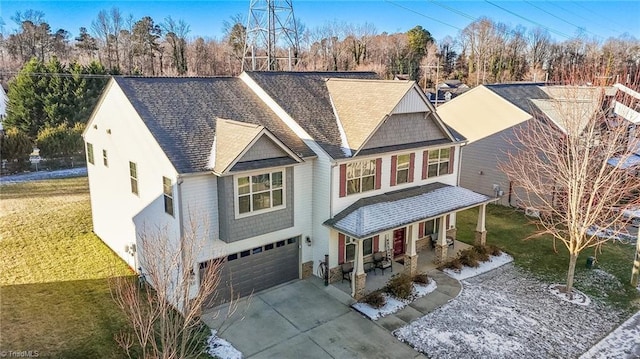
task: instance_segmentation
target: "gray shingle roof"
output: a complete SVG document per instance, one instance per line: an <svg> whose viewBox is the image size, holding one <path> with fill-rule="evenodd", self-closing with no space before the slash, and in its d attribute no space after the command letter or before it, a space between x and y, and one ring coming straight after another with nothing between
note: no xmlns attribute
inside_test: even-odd
<svg viewBox="0 0 640 359"><path fill-rule="evenodd" d="M178 172L185 173L205 171L215 135L216 118L222 118L262 125L293 151L303 157L316 155L248 88L240 78L227 77L209 78L154 78L132 77L114 77L114 81L118 84L153 135Z"/></svg>
<svg viewBox="0 0 640 359"><path fill-rule="evenodd" d="M329 155L335 159L346 158L345 154L340 147L341 143L340 134L328 91L324 81L329 78L368 79L380 79L375 72L246 72L249 76L301 126L306 132L310 134Z"/></svg>
<svg viewBox="0 0 640 359"><path fill-rule="evenodd" d="M440 216L453 211L489 202L492 198L461 187L452 186L436 182L429 184L396 191L361 199L351 205L331 219L327 220L323 224L330 226L343 233L358 238L365 238L381 232L419 221Z"/></svg>
<svg viewBox="0 0 640 359"><path fill-rule="evenodd" d="M484 85L489 89L529 114L533 114L538 112L537 107L528 100L533 99L551 99L540 87L545 85L540 83L516 83L514 84L502 84Z"/></svg>

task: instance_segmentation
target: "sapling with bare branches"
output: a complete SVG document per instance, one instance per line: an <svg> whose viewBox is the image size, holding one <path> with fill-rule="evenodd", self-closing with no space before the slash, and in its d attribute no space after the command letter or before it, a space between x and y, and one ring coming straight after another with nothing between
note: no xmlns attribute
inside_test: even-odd
<svg viewBox="0 0 640 359"><path fill-rule="evenodd" d="M129 357L152 358L195 358L203 355L204 344L209 332L200 319L203 308L217 302L217 289L221 280L221 268L224 264L222 260L209 261L205 269L201 269L198 284L194 267L197 263L198 254L204 250L201 238L207 238L208 226L201 226L196 220L192 220L185 226L183 236L178 240L172 240L169 228L144 229L139 235L137 248L139 265L141 269L140 277L117 277L112 280L112 296L124 313L130 325L130 330L123 331L117 335L116 340ZM237 309L236 301L232 299L224 314L228 319Z"/></svg>
<svg viewBox="0 0 640 359"><path fill-rule="evenodd" d="M611 112L613 97L606 95L605 88L590 86L561 86L548 89L552 99L534 101L536 110L533 118L516 131L507 159L499 165L512 182L515 190L514 194L522 207L534 207L540 211L540 218L536 220L539 230L536 235L548 234L565 245L569 254L569 264L565 289L568 296L572 297L575 267L578 256L586 248L598 248L611 239L623 232L630 219L624 216L624 210L640 206L640 180L628 166L628 160L638 145L637 136L630 136L629 122ZM623 94L617 94L617 100L623 102L634 100Z"/></svg>

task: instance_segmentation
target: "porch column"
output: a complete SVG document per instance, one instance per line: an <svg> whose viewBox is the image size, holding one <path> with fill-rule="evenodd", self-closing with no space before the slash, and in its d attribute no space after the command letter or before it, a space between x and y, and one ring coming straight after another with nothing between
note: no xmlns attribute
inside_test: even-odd
<svg viewBox="0 0 640 359"><path fill-rule="evenodd" d="M363 240L359 238L356 242L356 265L354 269L354 274L352 282L352 296L357 300L361 299L365 295L366 273L364 272L363 259Z"/></svg>
<svg viewBox="0 0 640 359"><path fill-rule="evenodd" d="M416 224L412 224L407 227L408 235L408 245L405 252L404 261L404 272L410 276L414 276L417 272L417 261L418 257L416 249L416 243L418 235L418 230Z"/></svg>
<svg viewBox="0 0 640 359"><path fill-rule="evenodd" d="M447 261L447 251L448 247L446 239L446 214L437 219L438 221L438 235L435 247L435 263L439 265Z"/></svg>
<svg viewBox="0 0 640 359"><path fill-rule="evenodd" d="M479 209L477 224L475 234L475 242L474 240L475 245L486 245L486 230L485 226L486 214L486 203L481 205Z"/></svg>

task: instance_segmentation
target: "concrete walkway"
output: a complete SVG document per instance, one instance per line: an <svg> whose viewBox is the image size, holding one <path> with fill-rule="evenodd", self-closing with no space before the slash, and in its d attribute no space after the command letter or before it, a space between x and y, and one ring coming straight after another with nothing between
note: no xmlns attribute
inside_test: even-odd
<svg viewBox="0 0 640 359"><path fill-rule="evenodd" d="M458 295L462 288L461 283L457 280L448 276L439 270L432 270L427 273L429 277L436 281L437 286L436 290L416 300L405 307L401 310L393 314L384 317L377 320L376 323L391 332L402 327L442 306L447 303Z"/></svg>
<svg viewBox="0 0 640 359"><path fill-rule="evenodd" d="M229 342L247 358L426 358L398 340L386 329L369 320L351 308L353 299L338 289L332 286L325 287L319 278L312 277L306 280L297 280L259 293L251 298L240 300L238 311L226 323L223 319L227 307L223 306L203 314L203 321L210 327L218 330L218 335ZM220 311L220 316L215 318L216 311Z"/></svg>
<svg viewBox="0 0 640 359"><path fill-rule="evenodd" d="M371 321L350 307L355 301L347 294L332 285L325 287L322 281L316 277L290 282L259 293L251 298L241 300L237 312L228 320L222 320L229 306L225 305L203 314L203 321L210 327L218 330L218 335L229 342L247 358L295 358L299 357L312 358L424 358L424 356L398 340L391 333L395 330L424 315L442 306L458 295L461 290L461 283L438 270L432 270L427 274L437 282L437 289L412 303L398 312L375 321ZM215 318L216 311L220 313L219 317Z"/></svg>

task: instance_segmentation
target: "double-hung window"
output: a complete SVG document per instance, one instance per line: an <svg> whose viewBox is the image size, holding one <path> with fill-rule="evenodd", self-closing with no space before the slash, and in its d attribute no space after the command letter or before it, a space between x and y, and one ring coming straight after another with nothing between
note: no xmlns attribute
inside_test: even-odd
<svg viewBox="0 0 640 359"><path fill-rule="evenodd" d="M346 166L346 183L347 195L369 191L375 189L376 179L376 159L367 160L349 163Z"/></svg>
<svg viewBox="0 0 640 359"><path fill-rule="evenodd" d="M345 236L345 252L344 250L345 256L345 262L355 261L356 249L356 240L348 236ZM363 256L371 255L373 252L373 238L372 237L362 240L363 250Z"/></svg>
<svg viewBox="0 0 640 359"><path fill-rule="evenodd" d="M449 174L450 172L450 148L441 148L443 149L429 150L428 154L427 174L429 178Z"/></svg>
<svg viewBox="0 0 640 359"><path fill-rule="evenodd" d="M87 159L90 164L94 164L94 157L93 146L91 143L87 143Z"/></svg>
<svg viewBox="0 0 640 359"><path fill-rule="evenodd" d="M404 155L397 155L396 174L396 184L408 183L410 178L409 174L410 168L410 157L409 153Z"/></svg>
<svg viewBox="0 0 640 359"><path fill-rule="evenodd" d="M172 217L174 214L173 197L173 188L172 184L171 179L162 176L163 186L164 207L166 213L171 215Z"/></svg>
<svg viewBox="0 0 640 359"><path fill-rule="evenodd" d="M138 195L139 194L138 189L138 179L137 168L137 164L133 162L129 162L130 178L131 192L136 195Z"/></svg>
<svg viewBox="0 0 640 359"><path fill-rule="evenodd" d="M105 149L103 149L103 165L106 167L108 167L108 159L107 150Z"/></svg>
<svg viewBox="0 0 640 359"><path fill-rule="evenodd" d="M284 185L283 171L276 171L272 172L246 176L242 176L236 177L237 195L237 202L238 214L245 214L253 212L261 211L284 206Z"/></svg>

